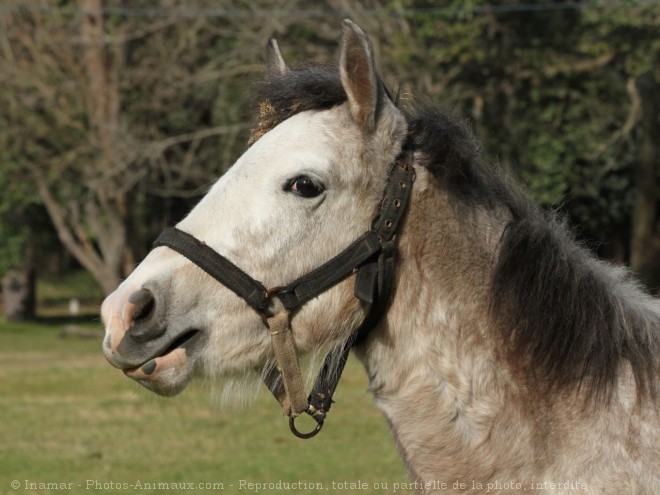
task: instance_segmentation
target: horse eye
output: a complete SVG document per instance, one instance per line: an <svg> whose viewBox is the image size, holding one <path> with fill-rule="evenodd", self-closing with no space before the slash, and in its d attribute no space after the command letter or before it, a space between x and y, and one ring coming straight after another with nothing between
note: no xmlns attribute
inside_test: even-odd
<svg viewBox="0 0 660 495"><path fill-rule="evenodd" d="M308 176L303 175L290 180L287 184L286 189L299 195L305 198L310 198L318 196L324 191L324 187L316 182Z"/></svg>

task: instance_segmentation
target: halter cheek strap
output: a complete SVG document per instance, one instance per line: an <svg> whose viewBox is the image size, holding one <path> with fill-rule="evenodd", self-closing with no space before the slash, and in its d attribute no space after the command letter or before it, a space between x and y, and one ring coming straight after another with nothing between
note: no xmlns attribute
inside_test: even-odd
<svg viewBox="0 0 660 495"><path fill-rule="evenodd" d="M166 246L180 253L247 302L256 311L261 315L269 329L276 365L264 378L265 383L282 406L289 419L291 431L300 438L310 438L320 431L332 403L332 398L351 349L355 344L360 343L383 316L388 306L393 285L396 247L396 233L405 213L415 176L414 169L399 157L392 169L380 208L371 228L339 254L314 270L286 285L268 289L260 282L251 277L230 261L193 236L175 228L166 228L154 243L154 247ZM370 310L361 326L342 345L327 354L310 396L306 399L290 324L291 314L307 302L357 272L354 292L358 299L371 305ZM295 427L295 417L304 412L312 416L318 424L311 433L301 433Z"/></svg>

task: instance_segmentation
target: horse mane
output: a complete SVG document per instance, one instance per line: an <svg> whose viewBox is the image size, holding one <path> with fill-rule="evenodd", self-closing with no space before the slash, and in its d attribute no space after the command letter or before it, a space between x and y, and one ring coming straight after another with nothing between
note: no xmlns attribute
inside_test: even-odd
<svg viewBox="0 0 660 495"><path fill-rule="evenodd" d="M429 101L416 101L402 109L409 125L409 138L419 157L416 165L426 167L461 208L472 210L479 208L495 214L507 213L506 226L499 243L499 253L492 274L489 307L510 362L518 363L526 373L554 391L569 386L583 387L590 397L610 397L623 363L628 362L641 394L656 395L658 359L660 352L660 305L640 288L625 269L610 266L600 261L586 248L576 241L569 228L554 213L543 210L499 169L485 161L469 125ZM304 64L266 81L256 93L260 108L260 120L251 137L250 143L294 114L307 110L327 109L347 101L336 65Z"/></svg>
<svg viewBox="0 0 660 495"><path fill-rule="evenodd" d="M611 266L599 260L587 249L576 241L567 226L552 213L536 210L521 218L508 223L500 241L499 256L494 272L491 289L491 311L499 320L500 330L509 354L515 360L523 360L524 369L533 373L536 383L545 383L552 389L575 385L583 388L589 398L610 398L623 364L628 361L641 396L655 397L659 350L660 309L658 302L645 293L624 268Z"/></svg>

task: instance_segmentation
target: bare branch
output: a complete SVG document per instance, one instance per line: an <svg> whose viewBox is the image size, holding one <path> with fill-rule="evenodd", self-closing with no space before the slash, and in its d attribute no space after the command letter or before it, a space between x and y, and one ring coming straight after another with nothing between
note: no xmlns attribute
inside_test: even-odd
<svg viewBox="0 0 660 495"><path fill-rule="evenodd" d="M607 150L618 142L627 138L642 118L642 103L640 95L638 91L634 77L629 77L626 83L626 90L630 100L630 104L627 117L622 127L618 129L604 142L599 145L597 149L592 152L588 157L589 160L594 161L598 160ZM601 169L598 177L601 178L611 171L615 164L611 163Z"/></svg>
<svg viewBox="0 0 660 495"><path fill-rule="evenodd" d="M548 78L556 77L559 74L584 73L591 72L612 62L616 56L616 52L613 51L602 55L593 59L564 62L557 64L544 66L542 70L542 75ZM508 70L512 77L519 79L533 79L538 78L540 74L538 69L521 69L513 67Z"/></svg>
<svg viewBox="0 0 660 495"><path fill-rule="evenodd" d="M160 155L166 148L180 144L205 139L214 136L229 134L249 129L250 125L245 123L226 126L220 126L169 137L156 142L150 143L145 151L145 155Z"/></svg>

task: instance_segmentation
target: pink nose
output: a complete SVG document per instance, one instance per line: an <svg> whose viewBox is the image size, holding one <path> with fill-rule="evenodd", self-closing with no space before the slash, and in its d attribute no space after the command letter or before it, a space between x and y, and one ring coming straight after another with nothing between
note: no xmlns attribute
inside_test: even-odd
<svg viewBox="0 0 660 495"><path fill-rule="evenodd" d="M159 305L152 291L146 288L133 290L127 298L126 293L132 289L124 290L120 289L109 297L103 302L102 314L106 327L107 336L104 347L108 360L117 366L124 367L131 363L139 361L138 353L141 348L145 352L157 345L158 340L167 330L164 320L164 304ZM131 351L119 350L130 344Z"/></svg>

